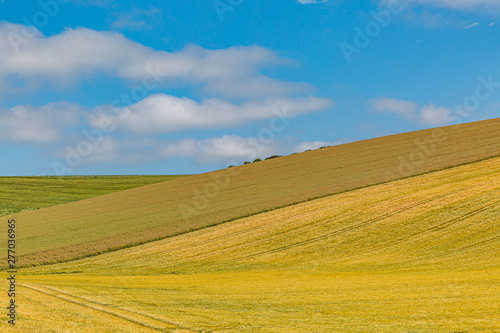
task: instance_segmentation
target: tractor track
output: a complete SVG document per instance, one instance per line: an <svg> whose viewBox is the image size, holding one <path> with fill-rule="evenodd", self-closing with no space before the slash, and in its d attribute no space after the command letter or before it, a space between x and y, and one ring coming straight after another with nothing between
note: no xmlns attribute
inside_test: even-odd
<svg viewBox="0 0 500 333"><path fill-rule="evenodd" d="M97 311L111 315L120 319L125 320L137 325L141 326L160 332L193 332L200 333L205 331L196 330L181 326L175 323L133 311L127 310L93 301L64 292L44 286L34 286L23 283L19 285L28 289L71 303ZM141 321L130 318L123 314L116 313L111 310L107 310L105 309L110 308L123 313L139 317L143 317L153 321L161 322L170 326L168 329L163 328L159 328ZM67 299L66 297L77 299L75 300ZM63 298L59 295L67 296Z"/></svg>

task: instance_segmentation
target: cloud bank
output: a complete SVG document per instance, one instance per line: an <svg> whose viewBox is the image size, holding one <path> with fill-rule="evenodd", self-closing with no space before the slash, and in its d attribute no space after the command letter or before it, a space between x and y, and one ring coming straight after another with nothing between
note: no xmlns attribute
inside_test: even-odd
<svg viewBox="0 0 500 333"><path fill-rule="evenodd" d="M68 29L56 35L47 37L40 32L22 25L0 22L0 82L7 84L28 84L35 85L40 82L62 85L73 84L100 74L140 83L147 74L160 81L183 84L196 87L203 93L214 94L230 98L257 98L298 94L310 91L312 87L303 83L286 82L261 74L262 69L277 66L292 65L292 61L281 57L271 50L257 46L244 46L215 50L206 49L195 45L188 45L183 50L175 52L158 51L131 40L119 33L98 31L84 28Z"/></svg>
<svg viewBox="0 0 500 333"><path fill-rule="evenodd" d="M236 104L217 98L208 99L198 102L185 97L181 98L164 94L154 94L129 107L116 109L109 106L98 107L90 116L90 122L93 127L98 127L101 122L105 121L114 123L117 128L135 133L142 134L169 133L192 129L203 129L232 128L236 126L248 124L257 121L271 118L283 112L292 117L326 109L335 105L331 99L314 97L268 99L261 101L252 101L240 104Z"/></svg>

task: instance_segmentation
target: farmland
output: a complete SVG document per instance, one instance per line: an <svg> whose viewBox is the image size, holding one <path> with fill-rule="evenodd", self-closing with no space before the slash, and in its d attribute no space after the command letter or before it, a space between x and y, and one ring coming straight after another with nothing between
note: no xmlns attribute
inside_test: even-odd
<svg viewBox="0 0 500 333"><path fill-rule="evenodd" d="M500 157L329 196L250 216L182 235L75 261L23 269L20 276L20 319L17 331L27 331L34 327L42 331L106 331L113 324L122 332L363 332L500 332L500 311L498 307L500 284Z"/></svg>
<svg viewBox="0 0 500 333"><path fill-rule="evenodd" d="M60 177L42 177L0 177L0 216L10 215L19 213L58 205L90 198L124 190L169 180L181 177L182 176L104 176L94 177L88 176L74 177L70 176Z"/></svg>
<svg viewBox="0 0 500 333"><path fill-rule="evenodd" d="M369 186L498 156L500 152L500 143L497 136L500 131L500 118L486 121L402 134L311 151L204 174L190 176L48 208L16 214L19 226L19 240L21 255L20 265L26 266L58 262L95 255L177 235L311 200L354 189ZM5 246L2 238L0 246Z"/></svg>

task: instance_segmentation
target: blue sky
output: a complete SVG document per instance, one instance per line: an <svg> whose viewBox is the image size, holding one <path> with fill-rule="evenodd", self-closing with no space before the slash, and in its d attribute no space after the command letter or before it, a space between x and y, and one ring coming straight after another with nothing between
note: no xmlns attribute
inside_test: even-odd
<svg viewBox="0 0 500 333"><path fill-rule="evenodd" d="M56 0L22 1L3 0L0 4L0 154L0 175L79 174L180 174L205 172L276 154L285 154L397 133L498 117L500 113L500 45L498 40L500 5L494 0L468 0L288 1L233 0L173 1Z"/></svg>

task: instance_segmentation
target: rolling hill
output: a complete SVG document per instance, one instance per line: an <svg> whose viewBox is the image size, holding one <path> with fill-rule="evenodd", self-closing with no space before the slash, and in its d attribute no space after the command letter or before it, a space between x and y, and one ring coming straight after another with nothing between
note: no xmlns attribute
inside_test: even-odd
<svg viewBox="0 0 500 333"><path fill-rule="evenodd" d="M75 261L23 269L20 294L24 305L23 320L19 328L36 327L40 329L112 332L103 322L113 323L120 332L445 332L500 332L500 310L498 306L500 285L500 157L482 161L329 196L254 215L182 235ZM37 308L41 303L50 305Z"/></svg>
<svg viewBox="0 0 500 333"><path fill-rule="evenodd" d="M0 177L0 217L62 204L81 200L138 187L182 177L183 176L100 176L96 177L88 176L67 176L63 177L45 176L40 176L36 177Z"/></svg>
<svg viewBox="0 0 500 333"><path fill-rule="evenodd" d="M500 118L485 121L390 136L302 153L205 174L190 176L53 207L17 214L19 250L21 254L19 263L23 266L51 263L84 257L169 237L190 231L341 192L489 158L500 154L500 143L497 136L500 131ZM0 246L6 245L3 237Z"/></svg>

